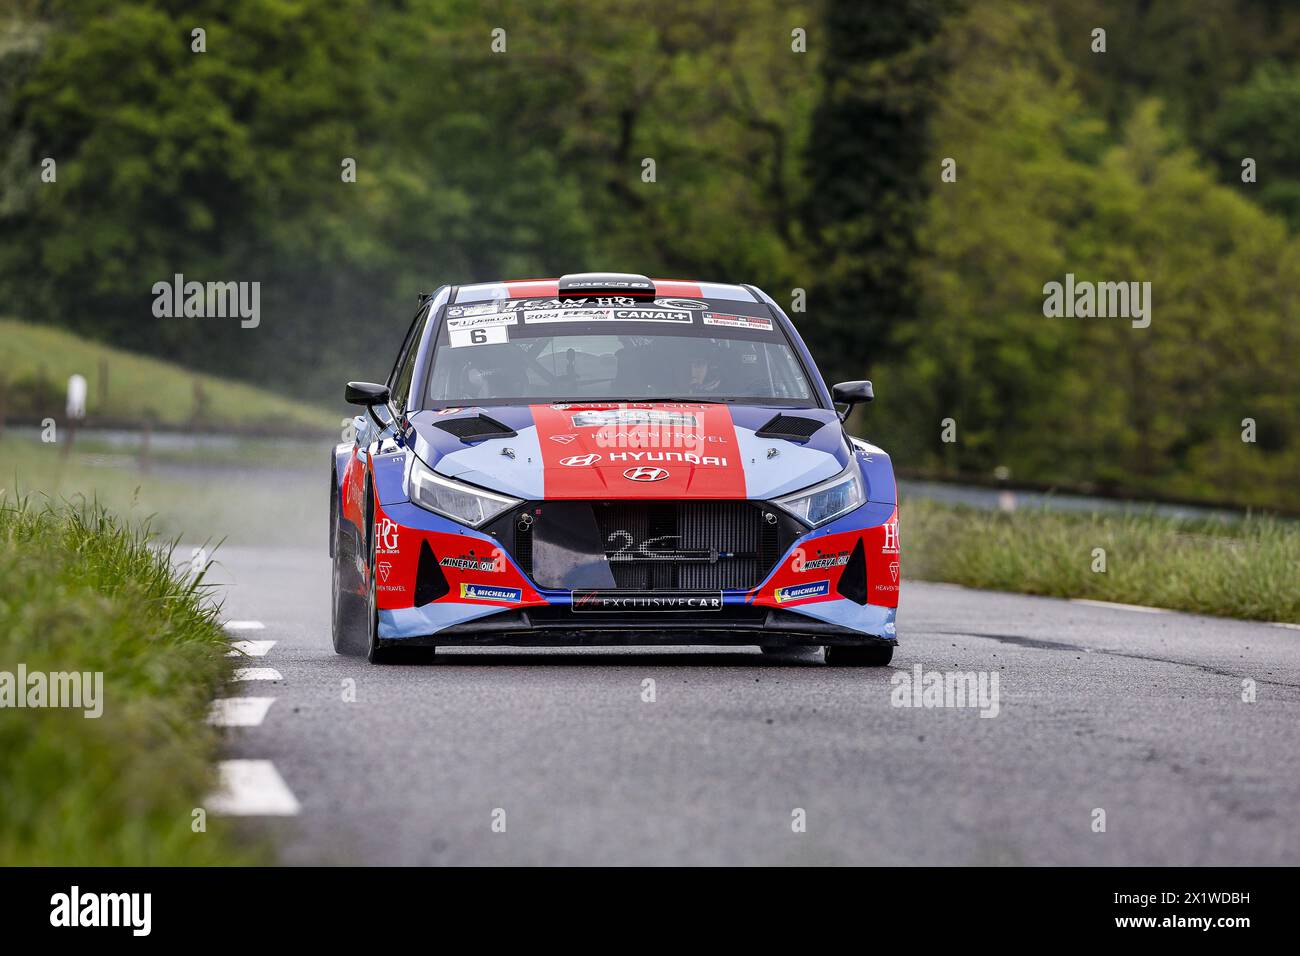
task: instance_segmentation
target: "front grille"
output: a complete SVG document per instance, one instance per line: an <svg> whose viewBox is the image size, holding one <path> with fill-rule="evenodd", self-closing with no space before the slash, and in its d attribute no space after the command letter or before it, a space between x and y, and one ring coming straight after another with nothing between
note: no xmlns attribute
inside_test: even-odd
<svg viewBox="0 0 1300 956"><path fill-rule="evenodd" d="M783 552L783 541L791 535L784 519L758 501L603 501L590 503L600 546L604 550L616 588L646 590L749 590L761 583ZM532 576L534 522L515 521L513 555L525 572ZM523 510L545 521L546 502L526 505Z"/></svg>

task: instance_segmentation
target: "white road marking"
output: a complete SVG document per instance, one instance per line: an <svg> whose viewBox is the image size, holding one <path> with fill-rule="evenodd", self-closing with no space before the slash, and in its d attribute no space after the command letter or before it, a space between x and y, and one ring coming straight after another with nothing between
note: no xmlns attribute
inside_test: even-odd
<svg viewBox="0 0 1300 956"><path fill-rule="evenodd" d="M272 640L258 641L242 641L231 641L232 650L225 655L229 657L249 656L256 657L265 656L276 642Z"/></svg>
<svg viewBox="0 0 1300 956"><path fill-rule="evenodd" d="M228 631L264 630L265 626L262 622L254 620L234 620L223 622L223 628Z"/></svg>
<svg viewBox="0 0 1300 956"><path fill-rule="evenodd" d="M205 799L203 804L211 813L230 816L291 816L300 813L300 804L270 760L235 759L218 762L219 788Z"/></svg>
<svg viewBox="0 0 1300 956"><path fill-rule="evenodd" d="M260 725L276 698L272 697L239 697L217 699L212 702L208 720L211 725L227 727L244 727Z"/></svg>
<svg viewBox="0 0 1300 956"><path fill-rule="evenodd" d="M1071 603L1097 607L1126 610L1147 613L1172 613L1170 609L1129 604L1083 599L1070 599Z"/></svg>
<svg viewBox="0 0 1300 956"><path fill-rule="evenodd" d="M1273 626L1286 628L1300 630L1300 624L1284 622L1271 622Z"/></svg>
<svg viewBox="0 0 1300 956"><path fill-rule="evenodd" d="M283 679L281 674L276 669L267 667L247 667L235 669L233 681L279 681Z"/></svg>

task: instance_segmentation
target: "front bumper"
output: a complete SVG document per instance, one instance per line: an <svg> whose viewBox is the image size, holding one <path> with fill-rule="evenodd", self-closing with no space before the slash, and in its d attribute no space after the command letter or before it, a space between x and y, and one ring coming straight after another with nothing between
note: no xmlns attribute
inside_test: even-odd
<svg viewBox="0 0 1300 956"><path fill-rule="evenodd" d="M566 595L552 595L556 603L513 609L441 602L420 607L379 611L379 637L426 645L618 645L622 644L719 645L787 644L792 645L865 644L896 644L896 609L841 600L824 601L800 606L797 611L763 606L745 601L741 595L728 596L722 610L704 613L653 613L579 614L572 611Z"/></svg>
<svg viewBox="0 0 1300 956"><path fill-rule="evenodd" d="M889 553L887 527L896 525L894 506L869 504L829 526L789 542L789 549L757 588L708 592L722 601L711 609L605 610L574 609L576 591L541 587L522 569L499 536L465 528L403 501L380 506L381 544L389 541L394 549L379 551L381 577L377 635L382 641L432 645L733 645L894 644L898 578L897 550ZM663 591L664 595L705 593ZM436 575L438 587L425 586Z"/></svg>
<svg viewBox="0 0 1300 956"><path fill-rule="evenodd" d="M415 646L608 646L675 645L733 646L893 645L893 609L882 609L881 631L887 626L891 636L879 636L780 609L751 607L712 614L709 619L694 615L689 618L641 615L604 616L592 621L578 620L567 609L531 608L499 612L475 621L449 625L432 634L414 635L400 641Z"/></svg>

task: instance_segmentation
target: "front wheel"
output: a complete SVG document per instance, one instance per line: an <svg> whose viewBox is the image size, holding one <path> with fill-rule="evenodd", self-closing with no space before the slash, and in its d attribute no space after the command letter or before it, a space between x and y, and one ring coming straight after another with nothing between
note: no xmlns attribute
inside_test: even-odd
<svg viewBox="0 0 1300 956"><path fill-rule="evenodd" d="M345 655L360 655L365 653L367 645L364 622L366 618L367 600L348 586L356 580L356 562L357 548L353 540L356 535L343 535L337 525L334 532L334 544L332 564L332 603L331 626L333 647L337 653Z"/></svg>
<svg viewBox="0 0 1300 956"><path fill-rule="evenodd" d="M868 645L831 645L826 647L826 663L833 666L859 666L882 667L890 664L895 646L891 644L870 644Z"/></svg>

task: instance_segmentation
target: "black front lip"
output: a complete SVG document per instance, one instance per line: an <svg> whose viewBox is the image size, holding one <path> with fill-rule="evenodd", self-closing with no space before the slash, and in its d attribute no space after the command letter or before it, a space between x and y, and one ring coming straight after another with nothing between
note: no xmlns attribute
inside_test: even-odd
<svg viewBox="0 0 1300 956"><path fill-rule="evenodd" d="M430 636L395 639L387 643L421 646L608 646L631 645L705 645L718 646L777 645L821 645L894 646L897 639L876 636L778 609L745 608L744 617L724 611L704 614L590 614L577 621L567 608L518 609L447 627Z"/></svg>

